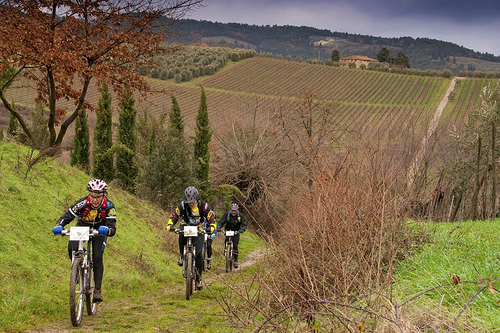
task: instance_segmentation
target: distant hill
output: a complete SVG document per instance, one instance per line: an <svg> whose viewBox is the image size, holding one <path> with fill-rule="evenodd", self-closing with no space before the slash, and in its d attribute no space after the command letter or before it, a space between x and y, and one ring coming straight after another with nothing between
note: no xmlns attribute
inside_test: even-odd
<svg viewBox="0 0 500 333"><path fill-rule="evenodd" d="M269 53L286 57L309 59L317 59L323 62L330 58L331 53L335 48L340 52L341 56L362 55L375 58L382 47L388 48L394 58L400 49L410 58L410 64L411 68L439 70L449 68L452 72L457 73L462 70L493 72L500 72L500 57L492 54L478 52L450 42L426 38L414 38L410 37L388 38L346 33L308 27L267 25L262 26L234 23L224 23L186 19L176 21L175 30L180 34L173 38L168 38L168 42L192 43L254 49L258 52Z"/></svg>

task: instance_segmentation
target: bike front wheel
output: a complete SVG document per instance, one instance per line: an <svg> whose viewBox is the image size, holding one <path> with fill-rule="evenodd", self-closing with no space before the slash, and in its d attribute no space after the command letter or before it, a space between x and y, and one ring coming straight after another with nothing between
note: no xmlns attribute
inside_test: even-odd
<svg viewBox="0 0 500 333"><path fill-rule="evenodd" d="M231 242L228 242L226 245L225 257L226 261L226 273L227 273L233 270L233 246Z"/></svg>
<svg viewBox="0 0 500 333"><path fill-rule="evenodd" d="M93 315L96 313L97 307L97 303L93 303L94 290L93 275L92 268L93 267L89 266L86 271L85 277L86 285L86 289L85 298L87 313L89 315Z"/></svg>
<svg viewBox="0 0 500 333"><path fill-rule="evenodd" d="M194 259L193 254L192 252L188 252L187 254L186 252L186 259L185 263L186 267L186 280L185 278L186 286L186 300L189 300L193 292L194 276L193 274L194 270Z"/></svg>
<svg viewBox="0 0 500 333"><path fill-rule="evenodd" d="M82 258L75 258L73 261L71 270L69 303L70 311L71 322L75 327L80 325L82 320L84 308L85 284L84 277L84 273L82 267Z"/></svg>

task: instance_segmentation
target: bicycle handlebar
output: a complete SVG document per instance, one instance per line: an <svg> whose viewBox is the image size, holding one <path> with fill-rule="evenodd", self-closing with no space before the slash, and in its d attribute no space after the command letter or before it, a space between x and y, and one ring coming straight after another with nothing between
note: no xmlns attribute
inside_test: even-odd
<svg viewBox="0 0 500 333"><path fill-rule="evenodd" d="M98 235L99 233L97 229L94 229L90 228L89 231L89 235L90 237ZM62 228L64 229L61 232L61 236L69 236L70 234L70 230Z"/></svg>
<svg viewBox="0 0 500 333"><path fill-rule="evenodd" d="M175 228L174 233L178 234L180 233L184 233L184 230L182 229L176 229ZM199 230L198 229L198 233L203 234L207 234L207 231L203 229Z"/></svg>

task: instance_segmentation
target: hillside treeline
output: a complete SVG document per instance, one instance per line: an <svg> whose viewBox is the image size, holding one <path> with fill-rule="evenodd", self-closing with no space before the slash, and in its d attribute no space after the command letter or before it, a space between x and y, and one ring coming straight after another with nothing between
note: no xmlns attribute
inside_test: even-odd
<svg viewBox="0 0 500 333"><path fill-rule="evenodd" d="M291 56L292 58L317 59L321 53L324 60L329 58L329 54L335 49L339 50L342 56L363 55L376 59L377 53L385 46L395 54L400 50L409 56L411 68L438 70L449 68L456 72L463 70L476 70L473 64L463 67L455 67L452 60L457 57L467 57L480 60L500 63L500 57L491 54L477 52L454 43L426 38L417 38L407 37L389 38L366 35L352 34L345 32L333 32L326 29L319 29L310 27L282 26L273 25L261 26L236 23L224 23L201 20L182 19L178 23L179 36L173 37L168 40L180 42L199 42L203 41L214 45L254 49L258 53L267 53L278 54L284 57ZM339 43L329 43L318 46L313 43L327 38L334 38Z"/></svg>

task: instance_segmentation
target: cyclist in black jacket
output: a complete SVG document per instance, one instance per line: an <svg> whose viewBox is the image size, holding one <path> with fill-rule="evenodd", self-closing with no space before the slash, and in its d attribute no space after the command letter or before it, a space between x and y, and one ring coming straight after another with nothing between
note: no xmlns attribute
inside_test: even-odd
<svg viewBox="0 0 500 333"><path fill-rule="evenodd" d="M199 199L199 192L195 187L191 186L184 190L184 199L172 213L167 223L166 229L170 232L174 232L176 223L181 220L180 226L181 230L185 225L194 226L198 226L199 231L206 228L207 233L213 233L216 229L215 213L211 209L206 202ZM193 242L196 251L195 264L197 272L196 281L196 289L201 290L203 286L201 278L203 269L203 255L204 237L193 237ZM183 266L183 249L187 242L187 238L181 233L179 235L179 254L178 265Z"/></svg>
<svg viewBox="0 0 500 333"><path fill-rule="evenodd" d="M99 234L92 238L92 256L95 287L93 302L100 302L104 301L101 293L102 279L104 270L103 259L103 255L108 237L114 236L116 232L116 215L115 206L107 197L107 185L103 180L97 179L91 179L87 185L88 196L81 198L66 211L59 219L56 225L52 230L55 235L61 234L64 226L70 223L76 216L78 219L76 226L87 226L98 230ZM72 252L78 250L78 241L68 241L68 253L71 260Z"/></svg>
<svg viewBox="0 0 500 333"><path fill-rule="evenodd" d="M239 255L238 247L240 236L240 234L246 231L247 226L247 222L245 216L239 211L239 207L236 203L232 203L228 212L222 216L218 224L217 230L221 230L225 225L225 230L234 231L239 231L233 238L234 254L234 267L237 268L239 267L238 260L238 253Z"/></svg>

